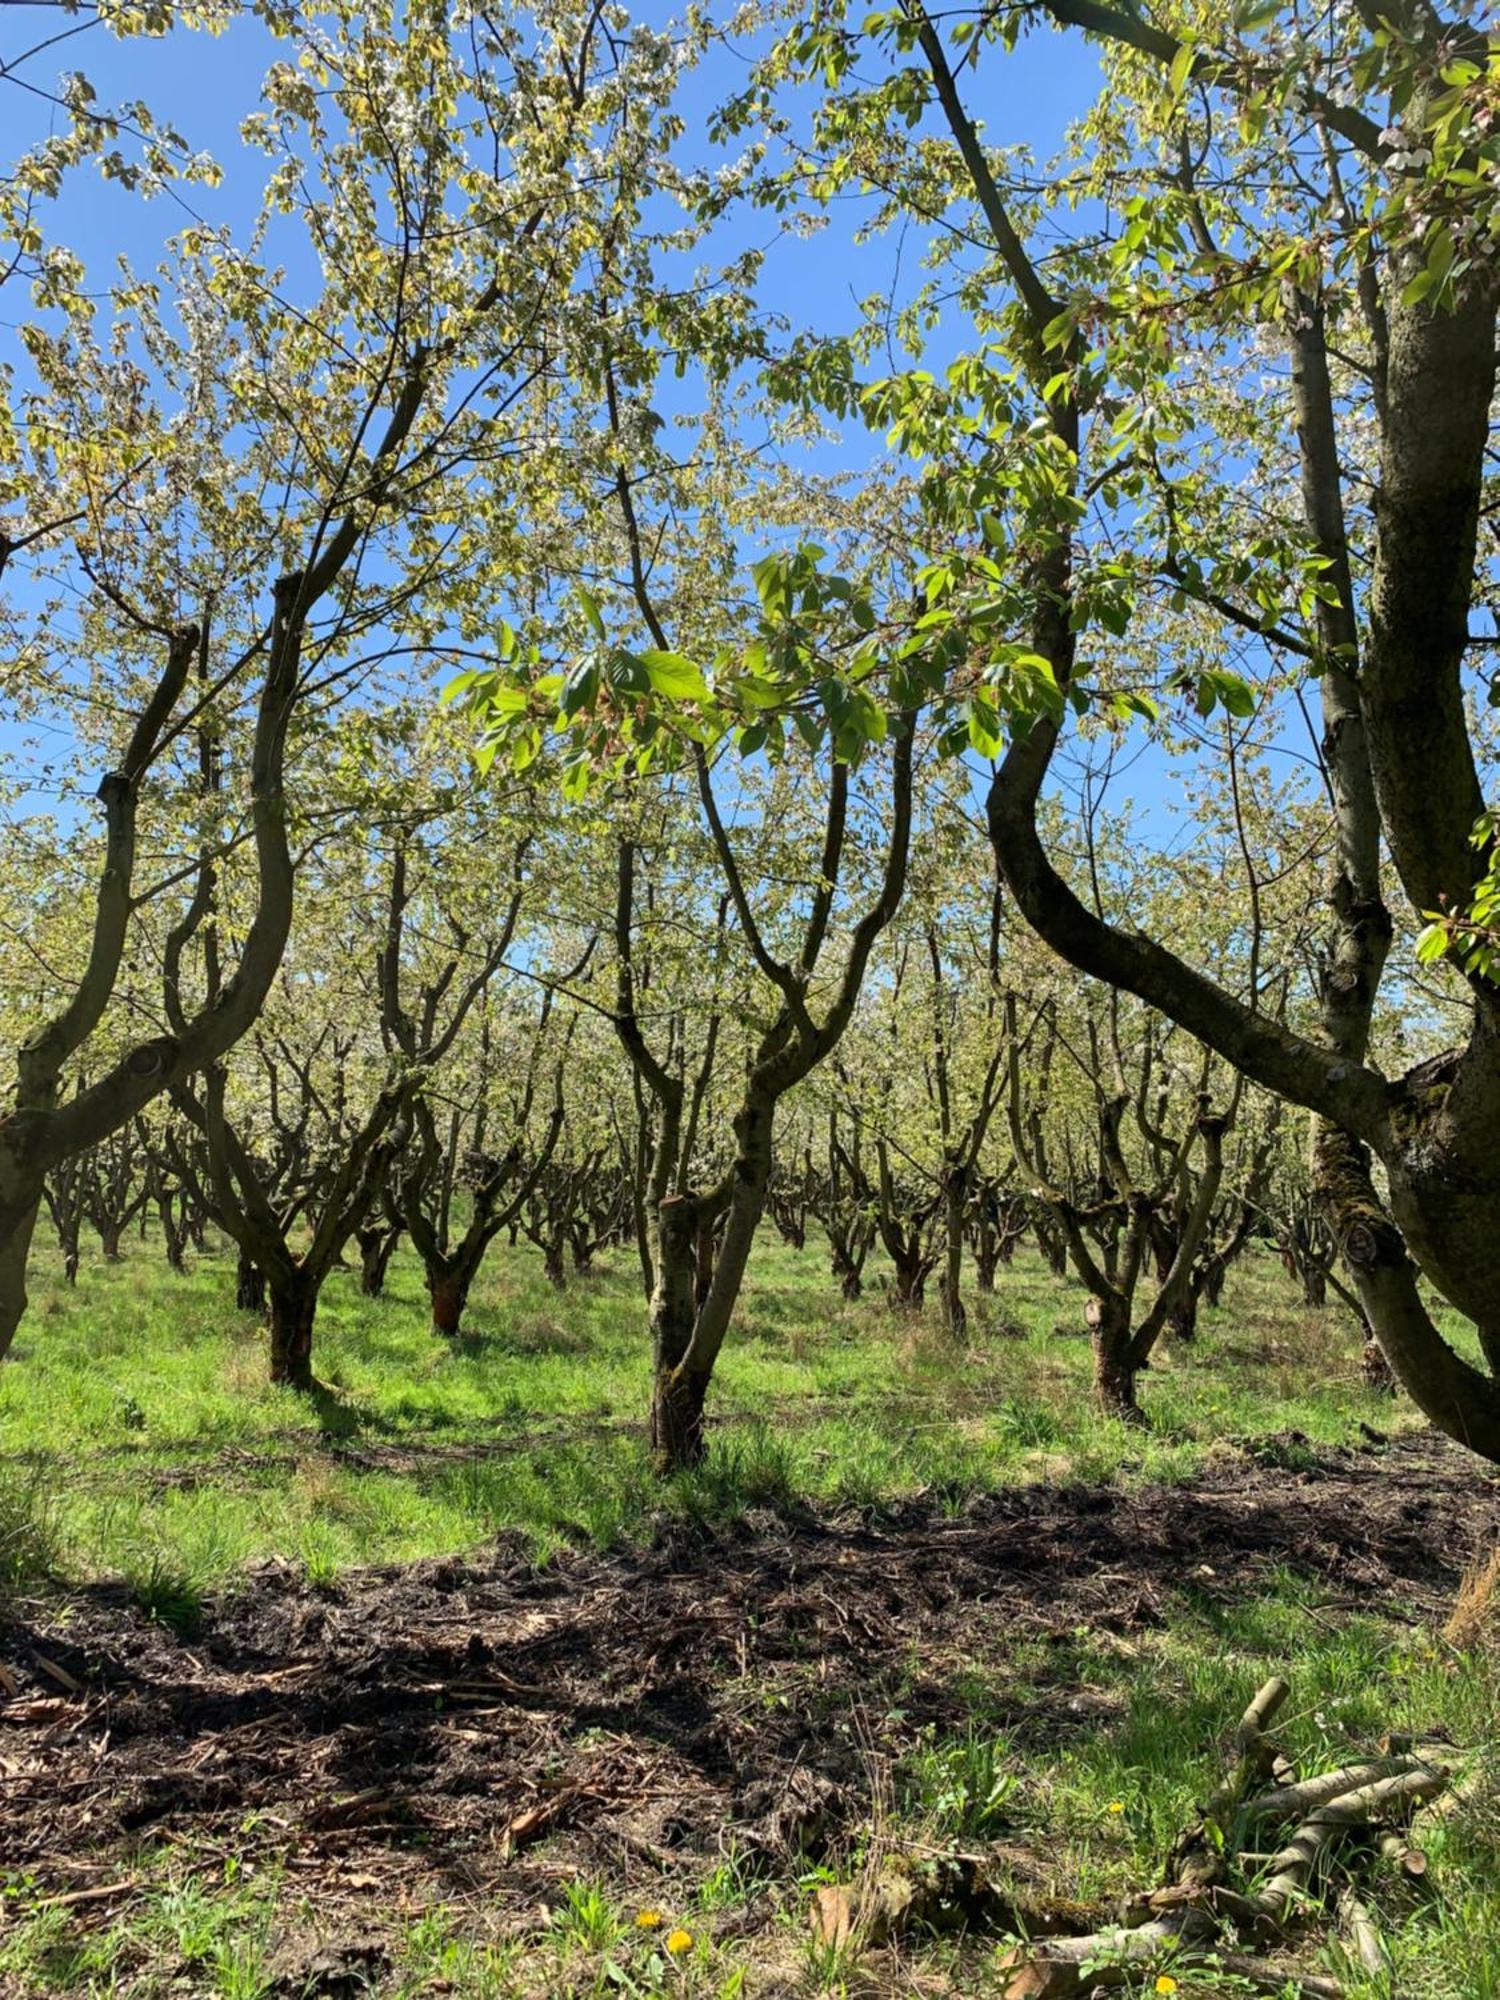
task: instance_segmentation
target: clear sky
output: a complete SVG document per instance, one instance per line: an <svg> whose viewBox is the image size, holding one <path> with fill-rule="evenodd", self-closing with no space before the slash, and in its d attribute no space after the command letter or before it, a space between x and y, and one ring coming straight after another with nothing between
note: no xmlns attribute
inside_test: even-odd
<svg viewBox="0 0 1500 2000"><path fill-rule="evenodd" d="M0 145L7 157L46 132L59 114L48 100L67 71L82 71L96 88L101 107L141 98L180 131L190 148L211 151L226 169L222 189L188 191L189 204L211 221L243 222L251 213L264 169L264 156L241 148L237 133L242 118L259 107L261 78L267 63L287 53L248 11L219 36L180 30L162 38L118 40L96 21L64 15L54 0L0 0L0 73ZM1079 37L1044 31L1029 36L1005 62L989 62L984 80L995 101L978 105L993 143L1029 145L1043 158L1058 148L1068 121L1086 108L1098 86L1098 67ZM66 224L56 232L94 268L103 269L120 250L142 260L186 218L170 194L150 204L91 176L67 190L59 207ZM781 303L805 311L849 304L851 287L864 290L868 267L854 246L852 221L790 248L771 276ZM683 144L694 158L712 157L705 130L716 104L742 83L754 47L745 42L725 46L686 82L681 107L690 128ZM648 5L643 17L660 24L668 10ZM59 36L24 63L21 52Z"/></svg>

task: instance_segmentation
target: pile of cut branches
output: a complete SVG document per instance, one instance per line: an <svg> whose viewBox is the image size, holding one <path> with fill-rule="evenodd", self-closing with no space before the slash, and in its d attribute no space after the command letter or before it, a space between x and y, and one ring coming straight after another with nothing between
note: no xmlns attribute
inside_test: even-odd
<svg viewBox="0 0 1500 2000"><path fill-rule="evenodd" d="M1173 1848L1167 1886L1132 1900L1120 1926L1080 1936L1031 1939L1009 1950L1002 1959L1004 2000L1058 2000L1123 1983L1155 1966L1216 1971L1271 1994L1296 1989L1310 2000L1337 2000L1343 1990L1338 1979L1288 1970L1268 1956L1292 1948L1307 1921L1336 1914L1350 1959L1374 1976L1388 1973L1387 1951L1359 1888L1366 1873L1383 1864L1415 1880L1426 1872L1426 1858L1410 1837L1412 1815L1449 1789L1452 1746L1389 1738L1380 1757L1300 1778L1268 1733L1289 1692L1287 1681L1274 1677L1260 1688L1239 1722L1229 1774Z"/></svg>

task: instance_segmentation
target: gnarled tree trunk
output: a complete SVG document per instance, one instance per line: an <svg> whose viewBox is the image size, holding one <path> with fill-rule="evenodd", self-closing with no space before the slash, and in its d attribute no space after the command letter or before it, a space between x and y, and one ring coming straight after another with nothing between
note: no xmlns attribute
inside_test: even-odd
<svg viewBox="0 0 1500 2000"><path fill-rule="evenodd" d="M306 1393L316 1386L311 1364L312 1345L319 1286L286 1279L270 1283L268 1303L268 1321L270 1341L270 1381Z"/></svg>

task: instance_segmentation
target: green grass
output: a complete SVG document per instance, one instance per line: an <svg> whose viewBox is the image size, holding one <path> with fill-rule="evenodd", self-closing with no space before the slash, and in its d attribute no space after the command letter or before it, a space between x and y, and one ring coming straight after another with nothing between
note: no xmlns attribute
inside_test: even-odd
<svg viewBox="0 0 1500 2000"><path fill-rule="evenodd" d="M643 1307L632 1257L622 1251L560 1295L545 1284L532 1252L498 1249L476 1287L466 1338L453 1345L429 1332L418 1264L398 1253L382 1300L362 1299L352 1273L337 1273L325 1288L314 1363L331 1396L315 1405L267 1385L262 1328L233 1308L230 1258L212 1254L173 1278L151 1245L132 1244L119 1266L86 1261L75 1291L43 1260L13 1362L0 1371L0 1584L40 1574L124 1576L156 1614L188 1630L204 1595L255 1559L287 1558L324 1583L346 1566L464 1550L512 1529L538 1553L646 1536L664 1512L708 1520L760 1502L879 1506L923 1490L951 1497L1029 1479L1180 1481L1222 1440L1299 1432L1316 1445L1351 1440L1361 1415L1389 1425L1393 1413L1360 1392L1353 1326L1338 1308L1312 1316L1296 1305L1274 1259L1255 1255L1234 1272L1224 1308L1205 1315L1197 1349L1165 1353L1142 1386L1153 1429L1136 1435L1097 1421L1088 1394L1088 1342L1055 1332L1080 1323L1079 1295L1023 1254L990 1309L1014 1331L988 1332L981 1300L967 1351L954 1351L931 1321L889 1312L877 1291L852 1306L842 1301L815 1249L796 1255L765 1236L710 1397L717 1425L708 1466L665 1487L648 1474L641 1435L648 1371Z"/></svg>
<svg viewBox="0 0 1500 2000"><path fill-rule="evenodd" d="M1270 1672L1288 1672L1294 1697L1276 1724L1276 1737L1303 1771L1327 1769L1376 1750L1385 1731L1443 1732L1454 1741L1454 1771L1487 1773L1461 1812L1422 1824L1435 1889L1421 1896L1375 1869L1365 1892L1392 1952L1397 1987L1406 2000L1500 2000L1500 1767L1494 1733L1500 1709L1500 1656L1460 1652L1372 1613L1335 1622L1318 1617L1318 1589L1285 1570L1267 1578L1253 1602L1223 1603L1185 1590L1168 1624L1118 1643L1081 1628L1070 1644L1016 1649L1000 1682L976 1676L968 1686L973 1720L961 1736L925 1741L898 1772L899 1825L941 1843L999 1837L1046 1861L1040 1887L1060 1897L1107 1902L1158 1879L1173 1840L1221 1777L1227 1726ZM997 1724L1028 1683L1036 1689L1085 1687L1102 1720L1059 1745L1051 1735ZM1345 1980L1349 2000L1389 2000L1390 1989L1362 1974L1330 1942L1315 1969ZM1181 1973L1184 1994L1233 1991Z"/></svg>
<svg viewBox="0 0 1500 2000"><path fill-rule="evenodd" d="M976 1300L969 1347L955 1351L932 1319L892 1314L879 1294L845 1305L815 1250L798 1256L766 1236L714 1385L712 1456L700 1471L664 1484L648 1475L642 1430L648 1375L643 1306L628 1254L556 1294L529 1251L499 1251L475 1291L468 1338L452 1346L429 1333L417 1265L398 1255L384 1300L363 1300L350 1273L326 1289L314 1359L331 1396L314 1405L266 1385L264 1332L232 1306L232 1262L220 1252L175 1278L139 1243L117 1267L86 1262L74 1291L43 1261L14 1364L0 1370L0 1592L103 1575L125 1578L148 1613L186 1634L246 1564L274 1556L329 1584L347 1567L462 1551L513 1531L537 1554L648 1539L666 1522L720 1522L751 1506L892 1508L917 1493L958 1510L972 1493L1026 1481L1171 1485L1233 1442L1293 1475L1320 1449L1412 1423L1409 1405L1374 1402L1359 1385L1357 1333L1339 1308L1307 1313L1269 1256L1245 1259L1193 1350L1166 1351L1141 1386L1152 1429L1135 1433L1097 1418L1090 1397L1078 1294L1023 1254L991 1308ZM1288 1569L1261 1577L1249 1601L1185 1577L1160 1624L1117 1637L1093 1628L981 1646L950 1670L968 1718L962 1730L912 1732L835 1867L846 1881L893 1843L999 1847L1027 1860L1028 1889L1098 1904L1159 1880L1172 1840L1220 1773L1226 1729L1267 1672L1288 1673L1295 1703L1278 1732L1308 1768L1341 1760L1388 1729L1446 1730L1459 1745L1493 1743L1500 1698L1496 1660L1380 1614L1320 1610L1319 1589ZM384 1953L381 1995L533 1996L867 1994L908 1988L808 1939L805 1883L732 1846L695 1875L655 1883L587 1876L565 1880L518 1933L466 1900L371 1914ZM135 1851L120 1906L86 1916L47 1900L56 1884L0 1877L0 1995L203 1995L215 2000L270 2000L287 1937L318 1936L318 1910L247 1830L245 1865L218 1846ZM1438 1893L1420 1898L1391 1880L1373 1893L1404 2000L1500 1999L1500 1794L1493 1782L1425 1836ZM996 1990L994 1941L927 1939L908 1989L984 1996ZM1343 1978L1350 2000L1390 2000L1326 1944L1317 1968ZM1233 1982L1182 1971L1182 1997L1234 1994ZM645 1903L661 1903L662 1925L637 1922ZM744 1910L775 1912L742 1937Z"/></svg>

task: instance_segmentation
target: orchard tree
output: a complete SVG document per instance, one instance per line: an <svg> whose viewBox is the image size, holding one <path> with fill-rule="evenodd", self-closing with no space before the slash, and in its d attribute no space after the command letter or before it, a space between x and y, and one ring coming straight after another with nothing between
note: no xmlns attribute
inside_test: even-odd
<svg viewBox="0 0 1500 2000"><path fill-rule="evenodd" d="M1078 0L942 14L905 0L874 15L833 4L795 23L729 121L768 118L798 142L766 190L781 205L867 191L881 219L928 231L943 298L968 310L976 339L942 376L911 369L862 386L858 367L876 340L805 340L777 375L784 393L866 413L922 462L929 658L941 664L957 729L998 756L987 819L998 870L1017 909L1055 951L1108 985L1138 995L1256 1081L1317 1114L1316 1193L1370 1323L1403 1384L1434 1423L1488 1457L1500 1457L1500 1170L1492 1138L1500 1112L1500 1006L1496 821L1485 812L1484 629L1471 623L1488 592L1486 467L1496 362L1497 68L1486 33L1425 3L1227 12L1186 3L1142 11ZM1291 732L1306 685L1323 709L1318 756L1333 833L1314 1022L1299 1026L1262 992L1212 976L1162 936L1103 917L1060 863L1044 819L1059 752L1079 711L1150 714L1189 695L1200 712L1268 713ZM1101 62L1104 88L1065 162L1040 182L979 118L1004 90L1004 47L1050 23L1077 60ZM1398 931L1409 966L1412 931L1465 1001L1457 1044L1398 1075L1376 1066L1384 968ZM1474 1323L1485 1365L1476 1368L1446 1340L1421 1293L1419 1274ZM806 128L787 105L813 80L820 92Z"/></svg>
<svg viewBox="0 0 1500 2000"><path fill-rule="evenodd" d="M4 687L19 715L72 728L81 765L105 763L90 937L69 955L16 1033L13 1082L0 1109L0 1354L21 1321L28 1246L46 1174L129 1123L148 1102L214 1066L252 1025L273 982L290 930L295 874L286 786L289 753L312 752L321 720L381 663L441 651L450 662L495 652L474 633L472 609L501 552L522 546L520 461L539 456L581 258L649 167L677 69L661 37L615 38L591 4L467 26L439 5L358 7L335 1L267 11L265 25L291 58L272 61L247 141L266 155L264 197L248 248L204 224L180 232L154 275L126 271L110 291L104 331L78 261L54 246L37 262L37 318L22 329L27 396L0 429L0 560L26 572L26 589L5 611ZM142 926L154 929L165 977L153 1006L97 1060ZM221 922L229 857L254 861L253 902ZM472 484L479 463L508 470L482 509ZM0 210L31 258L23 191ZM215 740L213 784L199 784L204 732ZM273 261L271 244L288 244L293 278ZM142 833L163 865L142 870Z"/></svg>

